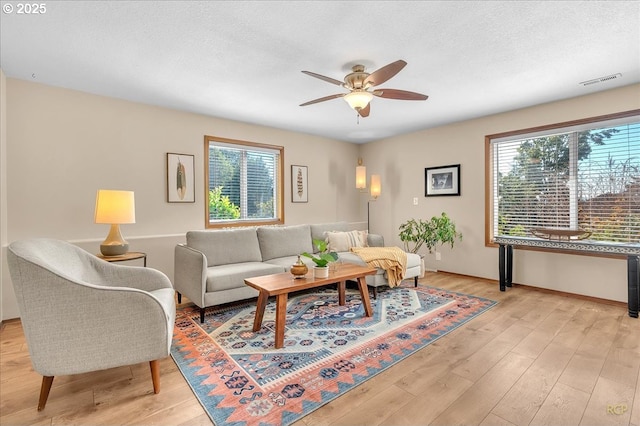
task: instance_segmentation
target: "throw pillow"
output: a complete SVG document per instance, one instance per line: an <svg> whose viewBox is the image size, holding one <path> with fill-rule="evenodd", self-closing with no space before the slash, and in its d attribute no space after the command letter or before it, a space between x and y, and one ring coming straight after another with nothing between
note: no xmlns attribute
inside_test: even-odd
<svg viewBox="0 0 640 426"><path fill-rule="evenodd" d="M353 230L355 231L343 232L327 232L328 249L331 251L340 252L346 252L350 251L351 247L367 247L367 231L363 231Z"/></svg>

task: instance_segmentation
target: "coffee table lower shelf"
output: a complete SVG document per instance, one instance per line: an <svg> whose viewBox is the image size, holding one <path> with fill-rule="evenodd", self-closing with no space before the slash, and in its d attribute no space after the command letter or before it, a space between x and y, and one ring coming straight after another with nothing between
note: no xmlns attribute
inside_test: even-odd
<svg viewBox="0 0 640 426"><path fill-rule="evenodd" d="M349 264L341 264L336 271L330 273L328 278L315 278L312 271L300 279L296 279L289 273L284 273L248 278L244 280L245 284L259 291L256 313L253 328L254 332L260 331L268 298L272 296L276 296L275 341L275 348L282 348L284 344L284 337L288 294L294 292L336 283L338 284L338 297L340 307L345 304L346 281L351 280L357 281L362 303L367 317L372 316L372 310L365 278L366 276L375 274L376 270L372 268Z"/></svg>

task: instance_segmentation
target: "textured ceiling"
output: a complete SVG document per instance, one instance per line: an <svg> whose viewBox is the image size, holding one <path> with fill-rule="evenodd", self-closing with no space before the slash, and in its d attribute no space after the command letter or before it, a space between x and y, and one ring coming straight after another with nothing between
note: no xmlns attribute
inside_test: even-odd
<svg viewBox="0 0 640 426"><path fill-rule="evenodd" d="M8 77L230 119L361 143L440 125L590 93L640 82L640 2L634 1L468 1L392 1L306 1L302 2L250 1L47 1L44 15L18 14L17 1L1 2L13 5L13 13L0 12L0 65ZM373 98L370 117L360 120L341 98L300 108L299 103L347 90L301 73L304 69L341 80L355 63L364 64L369 72L402 58L409 64L383 87L429 94L428 101L407 101ZM580 82L619 73L622 77L584 87Z"/></svg>

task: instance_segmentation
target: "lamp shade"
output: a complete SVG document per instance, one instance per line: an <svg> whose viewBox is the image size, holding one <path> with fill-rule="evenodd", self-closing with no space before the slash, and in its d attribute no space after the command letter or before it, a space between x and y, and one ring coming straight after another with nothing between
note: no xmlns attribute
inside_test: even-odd
<svg viewBox="0 0 640 426"><path fill-rule="evenodd" d="M373 94L364 90L355 90L342 97L348 103L351 108L355 110L359 110L365 108L369 103L373 97Z"/></svg>
<svg viewBox="0 0 640 426"><path fill-rule="evenodd" d="M102 224L126 224L135 223L135 214L134 191L106 190L98 190L96 199L95 216L95 223Z"/></svg>
<svg viewBox="0 0 640 426"><path fill-rule="evenodd" d="M359 189L365 189L366 187L366 167L361 165L360 165L356 167L356 188Z"/></svg>
<svg viewBox="0 0 640 426"><path fill-rule="evenodd" d="M374 199L381 195L381 180L380 175L372 175L371 178L370 194Z"/></svg>

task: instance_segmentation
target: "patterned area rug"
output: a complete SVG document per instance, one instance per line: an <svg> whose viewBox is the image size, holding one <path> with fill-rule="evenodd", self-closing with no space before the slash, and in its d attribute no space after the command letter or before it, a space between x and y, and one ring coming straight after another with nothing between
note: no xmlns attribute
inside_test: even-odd
<svg viewBox="0 0 640 426"><path fill-rule="evenodd" d="M198 307L178 308L171 354L179 368L215 425L288 425L369 379L492 307L497 303L488 299L422 286L416 288L405 285L379 293L377 300L371 299L374 315L365 318L358 291L347 289L346 306L339 306L337 291L328 288L290 295L288 303L284 348L274 349L275 304L273 300L267 305L261 330L254 333L252 329L255 312L255 302L228 307L207 309L205 324L200 324Z"/></svg>

